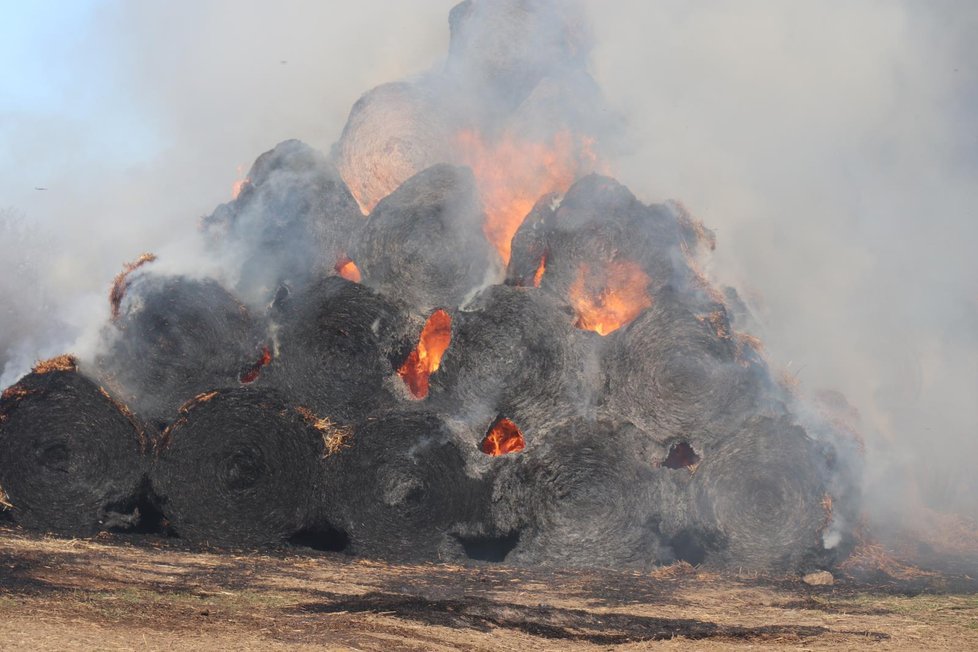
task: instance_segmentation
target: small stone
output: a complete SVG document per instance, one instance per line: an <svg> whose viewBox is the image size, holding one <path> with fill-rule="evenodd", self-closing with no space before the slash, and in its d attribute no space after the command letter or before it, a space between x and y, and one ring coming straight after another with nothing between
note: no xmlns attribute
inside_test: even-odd
<svg viewBox="0 0 978 652"><path fill-rule="evenodd" d="M834 577L829 571L818 571L807 574L802 577L802 581L813 586L830 586L834 584Z"/></svg>

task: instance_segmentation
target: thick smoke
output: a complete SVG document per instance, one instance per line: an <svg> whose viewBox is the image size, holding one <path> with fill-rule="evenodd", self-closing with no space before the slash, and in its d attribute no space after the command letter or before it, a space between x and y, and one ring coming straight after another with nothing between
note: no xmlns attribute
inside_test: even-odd
<svg viewBox="0 0 978 652"><path fill-rule="evenodd" d="M978 103L978 48L970 37L978 26L978 11L970 2L753 2L726 4L703 1L585 2L591 26L579 35L593 45L588 67L611 109L583 117L606 148L612 172L648 202L678 197L717 233L719 244L708 271L739 290L775 365L798 381L802 394L836 388L857 408L868 449L870 494L877 519L917 520L923 507L978 517L978 486L971 470L978 448L978 259L971 250L978 237L978 222L968 218L978 204L978 140L972 122ZM34 360L69 349L92 357L98 329L108 315L107 288L122 262L150 249L160 256L159 270L221 275L227 267L207 255L195 233L197 220L225 200L256 154L294 136L328 153L361 92L404 78L430 80L427 70L442 70L449 41L445 17L455 2L302 3L212 2L182 5L111 4L71 26L69 37L43 55L38 73L56 81L54 111L16 105L0 110L0 226L0 387L14 382ZM488 120L510 99L503 92L463 106L433 101L436 110Z"/></svg>

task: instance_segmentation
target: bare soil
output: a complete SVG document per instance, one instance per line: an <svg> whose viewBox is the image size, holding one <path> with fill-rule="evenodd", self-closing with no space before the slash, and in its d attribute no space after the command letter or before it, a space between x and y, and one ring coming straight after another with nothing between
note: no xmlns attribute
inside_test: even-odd
<svg viewBox="0 0 978 652"><path fill-rule="evenodd" d="M261 553L189 549L172 540L104 534L94 540L67 540L33 535L0 523L0 649L197 650L496 650L697 648L850 649L858 646L877 650L978 649L978 583L969 577L931 574L909 580L840 578L833 587L810 587L798 579L719 574L681 564L648 573L507 568L503 566L397 565L293 548Z"/></svg>

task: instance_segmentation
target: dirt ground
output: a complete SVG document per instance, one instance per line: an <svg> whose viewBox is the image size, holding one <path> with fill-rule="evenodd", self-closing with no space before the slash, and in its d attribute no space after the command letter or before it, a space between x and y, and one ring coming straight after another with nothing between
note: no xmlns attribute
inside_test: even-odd
<svg viewBox="0 0 978 652"><path fill-rule="evenodd" d="M71 540L29 535L10 525L0 525L0 650L186 650L497 650L697 648L850 649L858 646L877 650L978 649L978 583L966 576L936 576L899 581L880 575L871 582L842 577L832 587L811 587L794 578L767 578L716 574L679 564L651 573L517 569L498 566L394 565L299 549L263 553L189 550L167 540L106 535L95 540Z"/></svg>

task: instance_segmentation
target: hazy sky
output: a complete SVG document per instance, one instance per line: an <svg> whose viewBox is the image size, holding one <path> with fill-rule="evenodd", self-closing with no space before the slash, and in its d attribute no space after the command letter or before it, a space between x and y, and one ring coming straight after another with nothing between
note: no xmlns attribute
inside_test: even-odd
<svg viewBox="0 0 978 652"><path fill-rule="evenodd" d="M612 163L616 174L646 201L679 198L719 236L711 271L742 289L764 322L763 334L774 361L810 388L829 386L845 391L878 436L882 474L899 474L915 464L950 480L940 491L976 514L978 487L968 464L944 463L946 450L958 460L978 457L978 95L978 4L969 0L657 0L589 1L597 42L591 68L612 106L626 117L633 147ZM325 151L339 134L351 105L362 92L377 84L422 71L443 59L448 40L447 14L454 1L260 2L30 2L0 1L0 210L30 226L26 244L0 241L0 317L7 332L60 317L69 342L75 327L105 314L104 290L123 262L150 248L180 256L198 218L228 198L238 170L283 139L296 136ZM14 353L6 382L31 359L69 344L31 326ZM43 293L20 287L20 270L33 264Z"/></svg>

